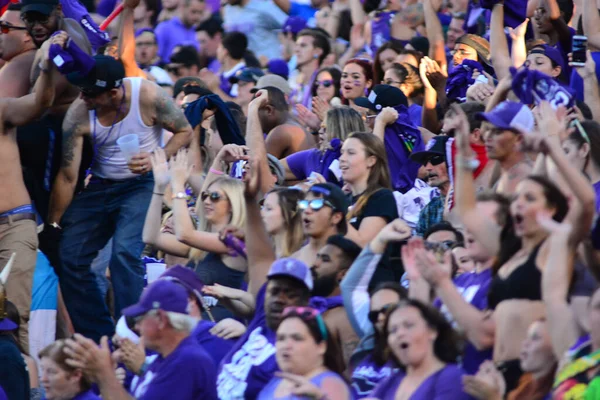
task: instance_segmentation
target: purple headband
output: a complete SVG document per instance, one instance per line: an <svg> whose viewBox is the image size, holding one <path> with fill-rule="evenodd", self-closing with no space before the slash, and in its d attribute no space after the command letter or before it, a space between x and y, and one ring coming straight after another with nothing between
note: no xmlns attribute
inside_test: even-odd
<svg viewBox="0 0 600 400"><path fill-rule="evenodd" d="M156 35L153 29L149 28L145 27L147 28L142 28L137 30L135 33L135 38L139 37L141 35L146 32L148 32L156 36Z"/></svg>

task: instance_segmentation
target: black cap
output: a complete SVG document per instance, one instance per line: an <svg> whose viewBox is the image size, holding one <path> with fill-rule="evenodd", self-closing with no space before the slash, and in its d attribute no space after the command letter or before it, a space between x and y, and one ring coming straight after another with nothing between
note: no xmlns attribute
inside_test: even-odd
<svg viewBox="0 0 600 400"><path fill-rule="evenodd" d="M122 85L125 72L123 64L119 61L112 57L103 55L97 55L93 57L95 64L88 74L84 75L79 72L75 72L67 74L67 80L72 84L78 87L84 94L97 95L119 87Z"/></svg>
<svg viewBox="0 0 600 400"><path fill-rule="evenodd" d="M348 239L344 235L339 234L333 235L328 238L326 243L335 246L339 248L349 257L353 260L355 260L361 252L362 248L353 241Z"/></svg>
<svg viewBox="0 0 600 400"><path fill-rule="evenodd" d="M443 135L439 135L429 140L427 144L424 151L416 152L410 155L410 159L420 164L425 165L430 158L434 156L443 156L445 161L446 157L446 144L449 138L448 136Z"/></svg>
<svg viewBox="0 0 600 400"><path fill-rule="evenodd" d="M59 0L21 0L21 13L33 12L37 12L41 13L45 15L50 15L54 9L59 4Z"/></svg>
<svg viewBox="0 0 600 400"><path fill-rule="evenodd" d="M177 52L172 54L170 57L168 66L173 64L182 65L188 67L194 65L199 65L199 60L197 50L192 46L182 46Z"/></svg>
<svg viewBox="0 0 600 400"><path fill-rule="evenodd" d="M248 67L237 71L233 76L229 78L229 82L233 84L240 82L238 81L247 82L253 82L256 84L261 77L264 76L264 72L260 68L256 68Z"/></svg>
<svg viewBox="0 0 600 400"><path fill-rule="evenodd" d="M347 213L350 203L346 195L337 185L330 183L320 183L312 186L308 191L319 195L326 200L328 200L334 207L336 212L342 212L345 218Z"/></svg>
<svg viewBox="0 0 600 400"><path fill-rule="evenodd" d="M385 107L394 107L400 105L408 106L407 98L401 90L393 86L380 84L382 85L376 85L371 92L368 97L360 97L355 100L355 105L379 112Z"/></svg>

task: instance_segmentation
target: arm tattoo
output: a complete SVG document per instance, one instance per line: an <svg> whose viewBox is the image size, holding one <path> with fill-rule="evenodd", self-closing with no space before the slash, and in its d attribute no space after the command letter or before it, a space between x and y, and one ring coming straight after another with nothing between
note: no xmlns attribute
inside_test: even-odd
<svg viewBox="0 0 600 400"><path fill-rule="evenodd" d="M156 102L155 101L157 122L167 130L173 133L177 133L189 127L189 124L182 110L177 107L172 99L165 91L161 88L157 90L157 97Z"/></svg>
<svg viewBox="0 0 600 400"><path fill-rule="evenodd" d="M61 167L69 167L73 161L74 157L74 150L76 130L76 124L72 123L74 122L65 120L65 124L63 128L63 141L62 148L63 150Z"/></svg>

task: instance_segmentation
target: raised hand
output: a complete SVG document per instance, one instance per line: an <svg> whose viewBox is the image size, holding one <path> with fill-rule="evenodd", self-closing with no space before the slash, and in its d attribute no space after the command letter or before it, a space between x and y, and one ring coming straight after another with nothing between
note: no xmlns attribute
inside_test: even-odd
<svg viewBox="0 0 600 400"><path fill-rule="evenodd" d="M312 383L309 379L302 376L284 372L276 372L275 375L285 380L289 381L294 385L291 391L293 395L299 396L303 396L314 399L322 399L326 398L325 394L324 394L319 387Z"/></svg>
<svg viewBox="0 0 600 400"><path fill-rule="evenodd" d="M240 322L231 318L227 318L220 321L215 325L211 328L209 332L213 335L227 340L231 339L235 339L241 337L246 331L246 326Z"/></svg>
<svg viewBox="0 0 600 400"><path fill-rule="evenodd" d="M82 370L84 374L94 382L99 382L102 378L108 374L114 374L113 362L111 357L111 353L108 344L108 338L105 336L102 337L100 347L93 340L86 338L80 334L76 334L71 338L66 340L66 346L64 351L67 356L66 363L71 367Z"/></svg>
<svg viewBox="0 0 600 400"><path fill-rule="evenodd" d="M457 145L457 147L463 155L470 155L466 153L472 153L472 150L470 146L470 128L467 116L464 112L458 105L455 104L451 107L452 113L446 117L445 124L446 128L454 131L454 135Z"/></svg>
<svg viewBox="0 0 600 400"><path fill-rule="evenodd" d="M315 96L312 100L312 108L313 112L317 115L320 120L320 121L324 121L325 119L326 114L329 110L331 107L328 102L317 96Z"/></svg>
<svg viewBox="0 0 600 400"><path fill-rule="evenodd" d="M228 144L222 147L215 158L219 160L226 163L231 163L242 160L249 160L248 152L250 151L249 147L244 145Z"/></svg>
<svg viewBox="0 0 600 400"><path fill-rule="evenodd" d="M380 121L382 123L386 126L395 123L398 118L398 113L394 108L390 107L386 107L381 110L381 111L376 117L376 121Z"/></svg>
<svg viewBox="0 0 600 400"><path fill-rule="evenodd" d="M263 89L262 89L257 92L256 93L254 98L249 104L249 109L250 107L258 109L268 104L269 99L268 96L268 91Z"/></svg>
<svg viewBox="0 0 600 400"><path fill-rule="evenodd" d="M416 249L414 254L415 264L421 276L432 286L439 286L441 282L451 278L451 257L450 252L445 252L443 262L439 262L437 256L431 251L424 248L426 247L421 247Z"/></svg>
<svg viewBox="0 0 600 400"><path fill-rule="evenodd" d="M527 29L529 18L526 18L524 22L519 25L515 28L508 27L508 31L510 36L513 41L521 38L525 36Z"/></svg>
<svg viewBox="0 0 600 400"><path fill-rule="evenodd" d="M169 183L171 178L169 167L164 150L159 147L152 153L151 157L152 169L154 177L156 191L163 193L165 189Z"/></svg>
<svg viewBox="0 0 600 400"><path fill-rule="evenodd" d="M173 190L180 190L184 186L192 172L193 166L189 165L187 153L187 149L180 149L174 157L172 157L169 163L169 167L171 175L171 181Z"/></svg>
<svg viewBox="0 0 600 400"><path fill-rule="evenodd" d="M139 344L137 344L128 339L122 339L120 342L121 360L129 370L137 374L140 372L143 365L146 357L144 344L143 338L140 338Z"/></svg>
<svg viewBox="0 0 600 400"><path fill-rule="evenodd" d="M250 160L250 168L248 172L244 176L245 189L244 193L246 197L252 199L256 199L260 190L261 184L261 175L259 170L260 164L257 160Z"/></svg>
<svg viewBox="0 0 600 400"><path fill-rule="evenodd" d="M302 104L298 104L295 106L298 113L298 118L302 124L309 128L313 131L318 131L321 125L322 121L318 115L311 111Z"/></svg>

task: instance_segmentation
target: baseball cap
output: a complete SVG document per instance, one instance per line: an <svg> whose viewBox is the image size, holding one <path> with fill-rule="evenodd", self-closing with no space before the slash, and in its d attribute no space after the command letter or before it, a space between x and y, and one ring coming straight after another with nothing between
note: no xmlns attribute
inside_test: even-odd
<svg viewBox="0 0 600 400"><path fill-rule="evenodd" d="M344 235L339 234L333 235L328 238L326 243L334 246L340 249L349 257L353 260L355 260L361 252L362 248L353 241L348 239Z"/></svg>
<svg viewBox="0 0 600 400"><path fill-rule="evenodd" d="M292 33L294 36L307 27L307 23L305 19L299 17L293 16L295 17L289 17L285 22L281 30L285 33Z"/></svg>
<svg viewBox="0 0 600 400"><path fill-rule="evenodd" d="M54 9L59 4L59 0L21 0L21 13L33 12L37 12L41 13L45 15L50 15Z"/></svg>
<svg viewBox="0 0 600 400"><path fill-rule="evenodd" d="M313 288L313 279L312 274L308 266L300 260L290 257L288 258L281 258L277 260L272 264L267 277L269 279L283 276L295 279L303 283L310 292Z"/></svg>
<svg viewBox="0 0 600 400"><path fill-rule="evenodd" d="M378 112L385 107L394 107L400 105L408 106L408 102L406 97L400 89L399 89L390 85L379 84L381 85L376 85L370 93L368 97L360 97L355 100L355 104L358 106L370 109Z"/></svg>
<svg viewBox="0 0 600 400"><path fill-rule="evenodd" d="M179 50L171 55L167 67L167 69L169 65L177 65L190 66L199 64L198 54L196 49L192 46L182 46Z"/></svg>
<svg viewBox="0 0 600 400"><path fill-rule="evenodd" d="M233 76L228 79L230 83L234 84L240 81L245 82L252 82L257 83L260 78L264 76L264 72L259 68L248 67L237 71Z"/></svg>
<svg viewBox="0 0 600 400"><path fill-rule="evenodd" d="M179 284L187 290L189 294L193 294L198 300L204 309L206 309L203 299L202 291L204 284L194 271L189 268L179 265L178 265L166 270L159 278L160 279L174 282Z"/></svg>
<svg viewBox="0 0 600 400"><path fill-rule="evenodd" d="M424 150L419 152L415 152L410 155L410 159L420 164L425 165L430 158L436 156L442 156L445 162L446 158L446 144L449 138L449 137L444 135L440 135L431 139L427 144Z"/></svg>
<svg viewBox="0 0 600 400"><path fill-rule="evenodd" d="M490 47L490 43L483 37L472 34L465 34L457 39L456 44L463 44L471 47L477 52L478 56L480 62L484 64L490 65L491 61Z"/></svg>
<svg viewBox="0 0 600 400"><path fill-rule="evenodd" d="M289 69L288 65L286 61L282 59L273 59L268 62L267 67L267 71L272 74L278 75L287 80L289 76Z"/></svg>
<svg viewBox="0 0 600 400"><path fill-rule="evenodd" d="M87 75L80 72L74 72L67 74L67 80L72 84L80 89L84 94L97 95L115 88L121 87L125 73L124 67L122 63L112 57L104 55L97 55L93 57L94 59L94 65Z"/></svg>
<svg viewBox="0 0 600 400"><path fill-rule="evenodd" d="M183 314L187 314L188 296L183 286L168 280L160 279L151 284L145 289L137 303L122 310L122 314L128 317L136 317L144 314L152 310L162 310L167 312L171 312Z"/></svg>
<svg viewBox="0 0 600 400"><path fill-rule="evenodd" d="M332 183L326 182L328 183L319 183L312 186L308 191L313 193L318 194L324 199L330 202L334 207L336 212L342 212L345 218L347 213L350 203L345 193L336 185Z"/></svg>
<svg viewBox="0 0 600 400"><path fill-rule="evenodd" d="M283 185L285 181L285 170L279 159L271 154L267 154L268 161L268 165L271 173L277 177L276 185Z"/></svg>
<svg viewBox="0 0 600 400"><path fill-rule="evenodd" d="M559 50L547 44L541 44L534 46L530 52L530 54L541 54L547 57L564 70L565 63L564 62L564 58Z"/></svg>
<svg viewBox="0 0 600 400"><path fill-rule="evenodd" d="M485 113L478 113L476 116L477 119L485 121L500 129L509 130L515 130L521 132L529 132L533 130L534 126L534 116L530 109L525 105L521 103L510 101L505 101L496 106L492 111Z"/></svg>
<svg viewBox="0 0 600 400"><path fill-rule="evenodd" d="M282 91L285 95L289 95L291 93L291 89L288 83L285 79L278 75L268 74L261 77L257 82L256 86L251 89L251 93L254 93L261 89L268 87L274 87Z"/></svg>

